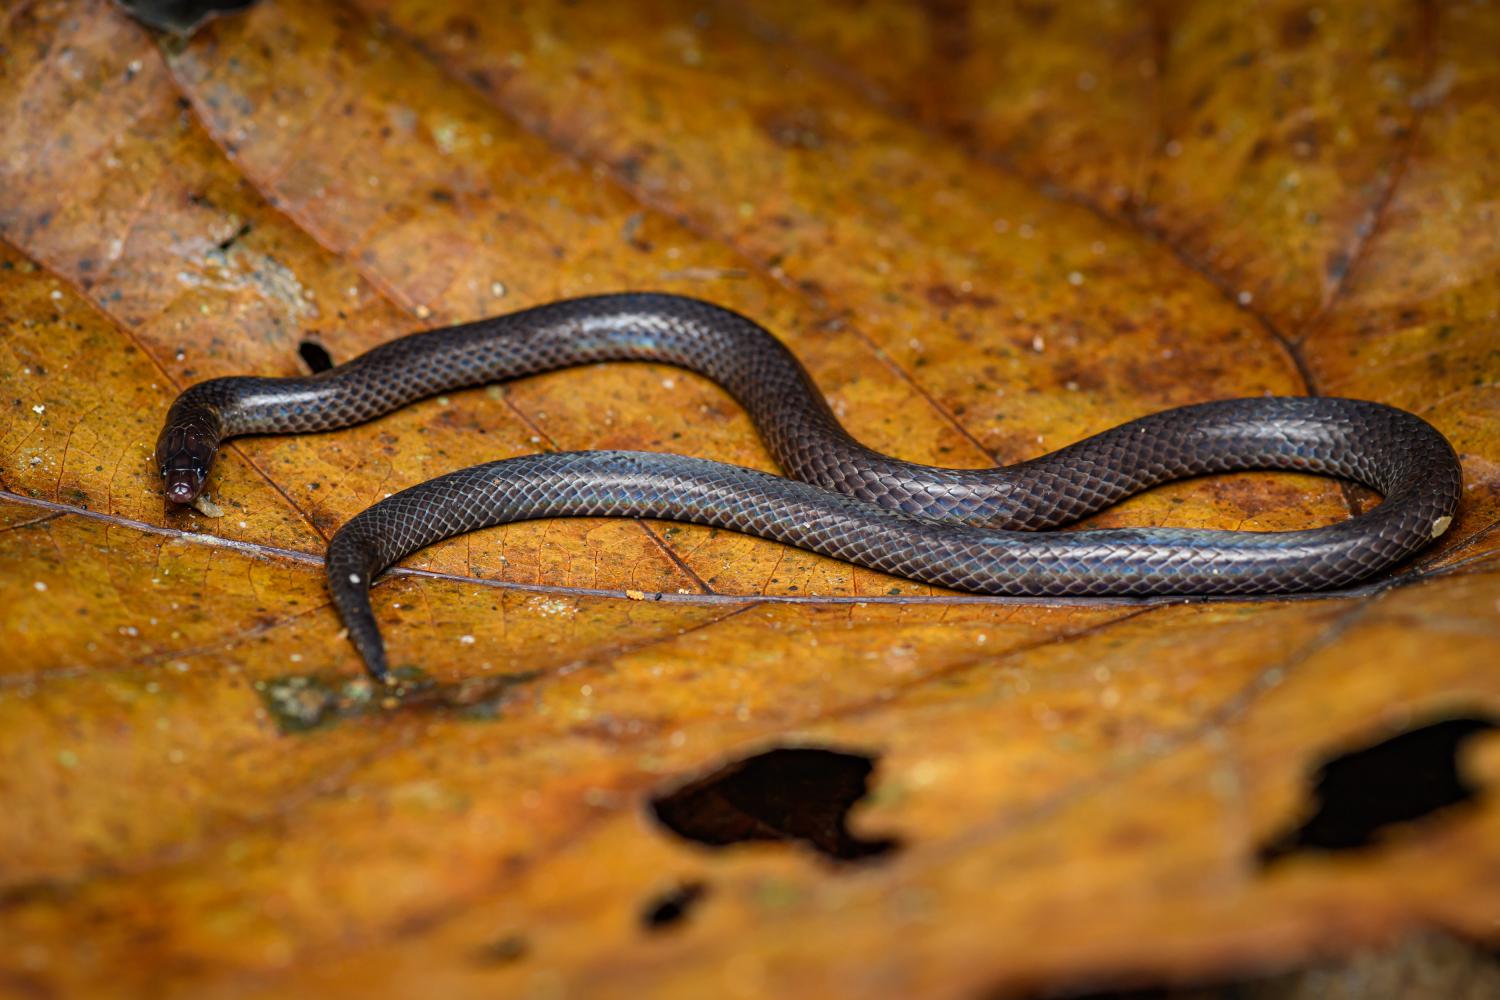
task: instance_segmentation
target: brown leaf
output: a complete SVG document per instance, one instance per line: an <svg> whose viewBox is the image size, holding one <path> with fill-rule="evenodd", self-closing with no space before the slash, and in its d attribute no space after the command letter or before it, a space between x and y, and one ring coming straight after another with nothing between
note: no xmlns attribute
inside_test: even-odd
<svg viewBox="0 0 1500 1000"><path fill-rule="evenodd" d="M0 664L0 938L0 989L22 993L968 997L1225 977L1370 946L1417 927L1500 941L1500 755L1497 751L1500 473L1500 258L1497 253L1500 16L1481 5L1075 5L539 3L504 11L408 0L261 5L181 41L151 35L103 0L67 5L33 0L0 11L0 454L0 596L9 655ZM339 363L395 335L576 294L649 287L711 298L762 320L791 345L859 439L912 460L967 468L1016 461L1168 405L1239 395L1316 392L1383 400L1423 414L1451 438L1465 466L1465 503L1443 542L1391 577L1347 594L1288 600L1035 602L958 596L739 535L665 523L577 520L513 525L448 541L415 556L373 592L402 686L394 697L365 683L322 588L321 548L338 525L385 494L461 466L544 449L642 447L772 468L745 415L701 378L661 366L594 366L435 399L338 434L235 441L211 481L221 517L165 509L148 457L165 408L182 387L219 374L307 372L309 344ZM1342 853L1285 844L1316 811L1313 777L1329 761L1457 717L1475 720L1446 752L1468 802L1364 831L1369 845ZM1340 520L1373 498L1316 477L1246 474L1155 489L1092 523L1282 529ZM819 753L852 763L820 785Z"/></svg>

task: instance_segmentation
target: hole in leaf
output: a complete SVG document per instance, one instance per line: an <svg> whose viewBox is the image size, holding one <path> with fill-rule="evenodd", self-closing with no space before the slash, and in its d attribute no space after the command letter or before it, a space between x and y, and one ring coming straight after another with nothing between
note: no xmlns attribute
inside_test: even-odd
<svg viewBox="0 0 1500 1000"><path fill-rule="evenodd" d="M1389 826L1415 820L1469 801L1480 791L1457 771L1457 750L1474 734L1497 728L1497 720L1480 717L1459 717L1439 721L1327 760L1319 767L1314 783L1315 811L1300 827L1282 834L1260 848L1260 863L1269 864L1284 856L1301 851L1342 851L1368 846Z"/></svg>
<svg viewBox="0 0 1500 1000"><path fill-rule="evenodd" d="M315 374L325 371L333 367L331 356L325 347L312 340L304 339L299 344L298 353L310 371Z"/></svg>
<svg viewBox="0 0 1500 1000"><path fill-rule="evenodd" d="M711 774L653 799L653 814L664 826L683 838L715 848L748 841L791 841L805 843L835 861L850 862L876 857L900 846L895 838L862 839L847 829L849 809L868 792L868 779L874 767L874 757L819 748L779 748L734 762Z"/></svg>
<svg viewBox="0 0 1500 1000"><path fill-rule="evenodd" d="M703 882L694 881L680 884L649 901L641 914L642 926L649 931L664 931L682 921L688 914L706 895L707 887Z"/></svg>

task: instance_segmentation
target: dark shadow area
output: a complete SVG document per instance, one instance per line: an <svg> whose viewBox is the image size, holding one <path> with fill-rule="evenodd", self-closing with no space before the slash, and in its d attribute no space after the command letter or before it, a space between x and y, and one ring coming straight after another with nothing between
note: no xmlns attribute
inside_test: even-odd
<svg viewBox="0 0 1500 1000"><path fill-rule="evenodd" d="M791 841L804 843L837 862L855 862L877 857L900 846L895 838L861 839L848 831L848 810L867 793L874 757L819 748L779 748L735 762L707 776L654 798L650 806L656 818L673 833L697 843L718 847L749 841Z"/></svg>
<svg viewBox="0 0 1500 1000"><path fill-rule="evenodd" d="M666 930L680 923L706 896L707 886L700 880L682 883L648 901L641 913L641 924L646 931L656 932Z"/></svg>
<svg viewBox="0 0 1500 1000"><path fill-rule="evenodd" d="M1358 950L1343 956L1313 961L1302 966L1205 982L1168 985L1033 992L999 989L981 995L978 1000L1242 1000L1412 1000L1432 998L1447 1000L1486 1000L1500 995L1500 967L1493 955L1471 941L1438 932L1417 932L1383 947Z"/></svg>
<svg viewBox="0 0 1500 1000"><path fill-rule="evenodd" d="M531 949L526 938L520 934L510 934L487 943L476 949L473 958L476 964L483 966L503 966L512 964L525 958Z"/></svg>
<svg viewBox="0 0 1500 1000"><path fill-rule="evenodd" d="M1458 772L1456 754L1471 736L1497 728L1495 719L1475 716L1451 718L1412 729L1391 738L1327 760L1317 770L1313 790L1313 813L1301 826L1278 835L1259 849L1259 860L1265 866L1293 853L1312 851L1344 851L1370 846L1382 831L1395 824L1413 821L1472 800L1480 791Z"/></svg>
<svg viewBox="0 0 1500 1000"><path fill-rule="evenodd" d="M1218 987L1190 987L1184 988L1162 987L1116 990L1091 993L1055 994L1047 1000L1241 1000L1245 996L1234 984Z"/></svg>
<svg viewBox="0 0 1500 1000"><path fill-rule="evenodd" d="M316 375L333 367L333 362L329 353L323 346L312 340L304 339L299 344L298 353L310 372Z"/></svg>

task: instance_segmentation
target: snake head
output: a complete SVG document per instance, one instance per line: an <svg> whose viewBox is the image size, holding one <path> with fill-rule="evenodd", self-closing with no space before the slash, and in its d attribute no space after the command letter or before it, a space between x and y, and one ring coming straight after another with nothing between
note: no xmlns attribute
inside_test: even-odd
<svg viewBox="0 0 1500 1000"><path fill-rule="evenodd" d="M202 492L217 445L193 426L168 422L158 441L156 452L167 498L175 504L186 505L193 503Z"/></svg>

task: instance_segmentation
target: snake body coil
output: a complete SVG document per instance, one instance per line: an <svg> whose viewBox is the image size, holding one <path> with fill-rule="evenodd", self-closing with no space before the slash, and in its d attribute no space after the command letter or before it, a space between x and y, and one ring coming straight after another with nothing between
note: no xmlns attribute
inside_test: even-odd
<svg viewBox="0 0 1500 1000"><path fill-rule="evenodd" d="M796 479L670 454L579 452L520 457L456 471L389 497L351 519L330 542L327 569L332 598L371 674L384 677L387 657L367 596L371 578L402 557L443 538L495 524L551 516L647 516L712 525L773 539L884 572L983 594L1042 595L1287 593L1343 586L1391 566L1447 530L1457 508L1461 479L1457 458L1444 437L1420 417L1378 403L1326 397L1257 397L1179 407L1134 420L1033 460L994 470L943 469L900 461L862 446L843 429L796 358L763 328L741 315L696 299L638 292L567 300L508 315L400 338L319 375L302 378L222 378L194 385L170 409L156 452L169 499L183 505L199 496L220 441L241 434L318 432L362 422L439 392L590 362L640 360L675 364L716 380L746 408L778 464ZM1382 493L1384 501L1371 511L1327 527L1274 533L1150 528L1032 534L1082 517L1165 480L1241 469L1293 469L1353 479Z"/></svg>

